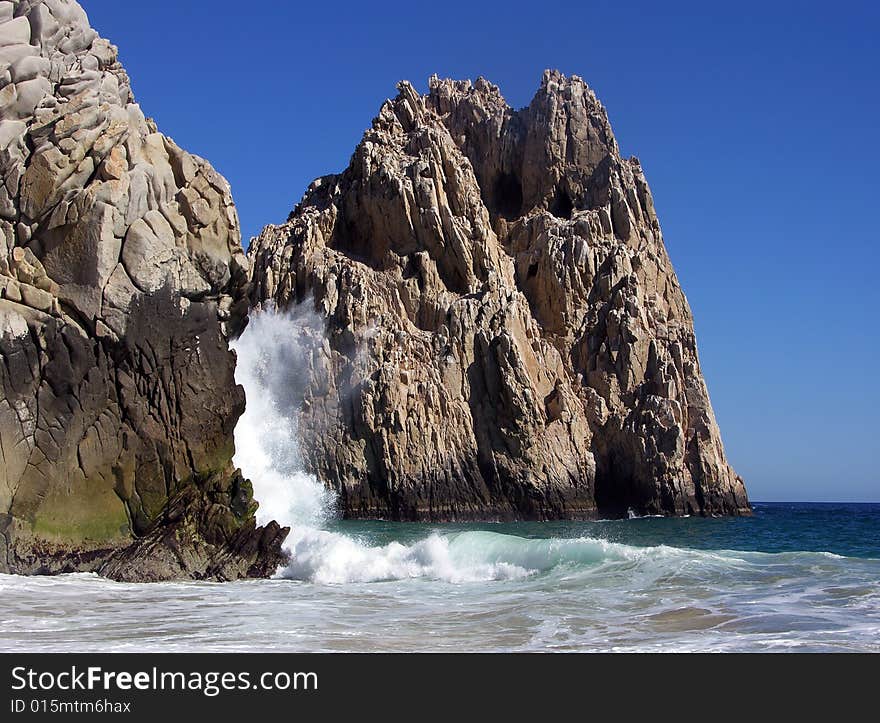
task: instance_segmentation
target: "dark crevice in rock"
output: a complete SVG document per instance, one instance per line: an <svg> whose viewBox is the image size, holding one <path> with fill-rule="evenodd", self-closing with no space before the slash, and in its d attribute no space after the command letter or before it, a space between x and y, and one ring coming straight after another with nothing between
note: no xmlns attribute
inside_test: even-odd
<svg viewBox="0 0 880 723"><path fill-rule="evenodd" d="M571 219L572 213L574 208L574 204L566 191L561 188L557 188L549 209L552 214L558 218L567 220Z"/></svg>
<svg viewBox="0 0 880 723"><path fill-rule="evenodd" d="M522 185L518 177L514 173L500 172L494 184L494 188L489 199L485 199L487 208L497 215L507 220L512 220L518 218L522 210L523 200Z"/></svg>

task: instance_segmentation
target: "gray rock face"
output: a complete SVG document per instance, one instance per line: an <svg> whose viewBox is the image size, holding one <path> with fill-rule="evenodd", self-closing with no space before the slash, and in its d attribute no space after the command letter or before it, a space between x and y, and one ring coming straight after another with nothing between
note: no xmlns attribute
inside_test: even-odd
<svg viewBox="0 0 880 723"><path fill-rule="evenodd" d="M340 494L341 508L347 516L431 519L587 518L628 514L747 514L750 509L743 482L728 465L699 365L690 311L666 252L650 192L638 160L621 157L604 109L582 79L548 71L531 105L514 112L491 83L433 79L424 98L404 81L396 98L385 103L342 174L316 180L284 225L267 227L250 247L253 306L312 304L326 322L326 333L302 331L310 352L305 392L297 399L304 452L313 471Z"/></svg>
<svg viewBox="0 0 880 723"><path fill-rule="evenodd" d="M95 570L120 579L227 578L271 574L280 561L284 532L275 525L256 529L251 486L232 466L233 430L244 404L243 390L234 383L234 355L228 350L227 335L239 331L246 319L247 262L240 245L238 219L227 182L205 161L182 150L140 112L114 47L90 28L84 10L70 0L0 1L0 448L0 570L26 573Z"/></svg>

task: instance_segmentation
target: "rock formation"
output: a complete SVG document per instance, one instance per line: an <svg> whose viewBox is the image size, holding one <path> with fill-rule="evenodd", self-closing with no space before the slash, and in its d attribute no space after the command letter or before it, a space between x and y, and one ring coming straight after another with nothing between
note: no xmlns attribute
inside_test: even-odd
<svg viewBox="0 0 880 723"><path fill-rule="evenodd" d="M151 580L184 577L218 579L270 575L279 564L284 531L274 524L256 528L251 486L231 464L234 426L244 407L244 391L233 382L234 358L226 337L242 328L247 316L247 261L241 248L238 220L227 183L205 160L189 154L157 130L135 102L115 48L90 28L83 9L70 0L0 1L0 465L0 571L31 573L94 570L118 579Z"/></svg>
<svg viewBox="0 0 880 723"><path fill-rule="evenodd" d="M303 332L308 351L307 380L298 398L303 451L312 470L340 495L340 507L347 516L434 520L587 518L641 514L746 514L750 509L743 483L728 465L699 365L691 314L665 249L650 191L637 158L622 159L604 108L580 78L547 71L530 106L514 112L492 83L431 79L427 97L403 81L396 98L385 103L342 174L316 179L284 225L267 227L250 247L253 306L308 304L317 310L326 328Z"/></svg>

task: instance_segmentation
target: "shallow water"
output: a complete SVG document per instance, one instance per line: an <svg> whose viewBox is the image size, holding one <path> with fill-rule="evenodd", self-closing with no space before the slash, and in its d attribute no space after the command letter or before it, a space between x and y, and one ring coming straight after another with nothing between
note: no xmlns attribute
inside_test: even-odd
<svg viewBox="0 0 880 723"><path fill-rule="evenodd" d="M757 505L753 519L644 519L613 522L437 526L383 523L335 523L331 532L391 562L367 575L360 566L332 559L306 571L329 582L287 579L231 583L117 584L88 574L35 579L0 575L0 649L7 651L466 651L680 651L727 650L880 651L880 505ZM387 547L399 546L396 557Z"/></svg>

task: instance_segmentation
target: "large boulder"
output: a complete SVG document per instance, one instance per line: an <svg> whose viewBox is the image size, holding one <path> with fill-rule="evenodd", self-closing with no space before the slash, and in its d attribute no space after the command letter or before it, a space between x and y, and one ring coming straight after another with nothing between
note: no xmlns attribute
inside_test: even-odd
<svg viewBox="0 0 880 723"><path fill-rule="evenodd" d="M283 225L268 226L250 246L252 306L286 308L306 302L323 322L301 332L309 353L302 393L295 398L309 468L340 495L340 507L347 516L437 520L588 518L634 514L746 514L750 509L743 482L728 465L699 364L690 311L665 249L651 194L637 158L622 159L604 108L580 78L547 71L531 105L514 112L491 83L431 79L426 97L404 81L396 98L385 103L342 174L317 179Z"/></svg>
<svg viewBox="0 0 880 723"><path fill-rule="evenodd" d="M233 428L244 407L244 392L233 380L235 358L226 341L246 320L247 261L241 248L238 219L227 182L207 162L184 151L160 132L134 101L127 76L112 45L93 31L81 6L69 0L0 1L0 391L0 571L30 573L93 570L121 579L228 578L271 574L280 562L284 531L274 524L257 529L251 486L232 465Z"/></svg>

